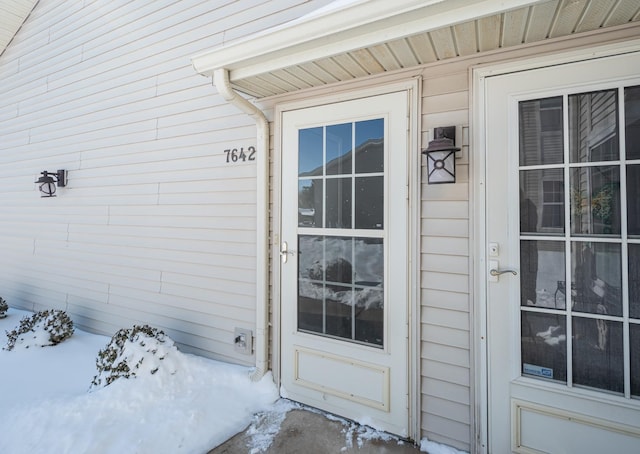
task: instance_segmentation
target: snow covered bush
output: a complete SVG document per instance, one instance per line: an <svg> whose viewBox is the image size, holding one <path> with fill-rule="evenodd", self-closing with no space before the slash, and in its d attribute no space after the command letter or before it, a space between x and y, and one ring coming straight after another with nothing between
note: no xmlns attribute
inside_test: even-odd
<svg viewBox="0 0 640 454"><path fill-rule="evenodd" d="M98 372L92 381L90 389L107 386L117 379L135 377L146 373L152 375L161 370L173 375L176 371L175 362L168 360L169 355L177 356L178 351L173 340L162 331L147 325L140 326L135 325L130 329L121 329L115 333L108 345L98 353L96 364Z"/></svg>
<svg viewBox="0 0 640 454"><path fill-rule="evenodd" d="M7 346L3 349L11 351L17 344L26 348L32 346L49 346L58 344L71 336L74 331L73 323L65 311L59 310L45 310L36 313L29 317L24 317L17 328L11 331L7 331Z"/></svg>
<svg viewBox="0 0 640 454"><path fill-rule="evenodd" d="M0 298L0 318L2 318L6 317L6 312L8 309L9 308L8 305L5 300L1 297Z"/></svg>

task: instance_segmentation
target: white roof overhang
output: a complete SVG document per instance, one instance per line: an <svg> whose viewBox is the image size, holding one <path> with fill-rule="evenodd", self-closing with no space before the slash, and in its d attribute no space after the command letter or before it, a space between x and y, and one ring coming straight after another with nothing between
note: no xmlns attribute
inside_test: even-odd
<svg viewBox="0 0 640 454"><path fill-rule="evenodd" d="M225 44L192 58L193 67L202 75L212 76L216 69L228 70L230 83L235 89L257 97L262 97L451 58L633 22L640 19L640 7L637 2L615 2L611 0L588 0L574 1L546 0L398 0L339 0L324 8L283 25Z"/></svg>
<svg viewBox="0 0 640 454"><path fill-rule="evenodd" d="M252 36L246 39L192 58L194 66L199 73L211 76L214 70L221 67L229 69L231 80L249 77L269 71L383 43L407 36L506 11L505 3L511 9L540 2L529 0L514 0L507 2L500 0L361 0L344 3L335 8L325 8L319 12Z"/></svg>
<svg viewBox="0 0 640 454"><path fill-rule="evenodd" d="M35 6L37 0L0 0L0 54L2 54Z"/></svg>

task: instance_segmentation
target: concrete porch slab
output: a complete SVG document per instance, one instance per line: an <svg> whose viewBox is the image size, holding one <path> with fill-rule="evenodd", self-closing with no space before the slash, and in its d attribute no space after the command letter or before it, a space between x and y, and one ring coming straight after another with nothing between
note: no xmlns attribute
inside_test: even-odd
<svg viewBox="0 0 640 454"><path fill-rule="evenodd" d="M387 454L416 454L420 452L419 448L411 443L340 418L332 417L321 412L296 405L292 410L282 414L284 418L277 427L268 421L269 416L257 417L252 425L223 444L211 450L208 454L315 454L334 453L339 454L364 453ZM262 441L259 437L265 437Z"/></svg>

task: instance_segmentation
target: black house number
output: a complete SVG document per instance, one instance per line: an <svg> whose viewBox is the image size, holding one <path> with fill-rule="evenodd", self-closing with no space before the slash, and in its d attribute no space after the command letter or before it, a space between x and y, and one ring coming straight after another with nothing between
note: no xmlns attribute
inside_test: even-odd
<svg viewBox="0 0 640 454"><path fill-rule="evenodd" d="M247 148L247 152L245 152L243 146L239 149L236 148L223 150L226 155L226 163L233 163L249 161L255 161L255 155L256 151L255 147L251 146Z"/></svg>

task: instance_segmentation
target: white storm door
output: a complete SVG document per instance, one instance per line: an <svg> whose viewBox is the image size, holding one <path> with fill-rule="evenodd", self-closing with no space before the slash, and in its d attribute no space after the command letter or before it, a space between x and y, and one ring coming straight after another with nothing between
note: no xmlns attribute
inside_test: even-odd
<svg viewBox="0 0 640 454"><path fill-rule="evenodd" d="M640 55L635 53L486 78L485 87L486 110L487 256L488 452L567 453L640 452L640 74ZM505 274L491 276L492 269Z"/></svg>
<svg viewBox="0 0 640 454"><path fill-rule="evenodd" d="M407 91L283 112L282 144L281 371L283 396L402 436L408 436L408 394L407 183Z"/></svg>

